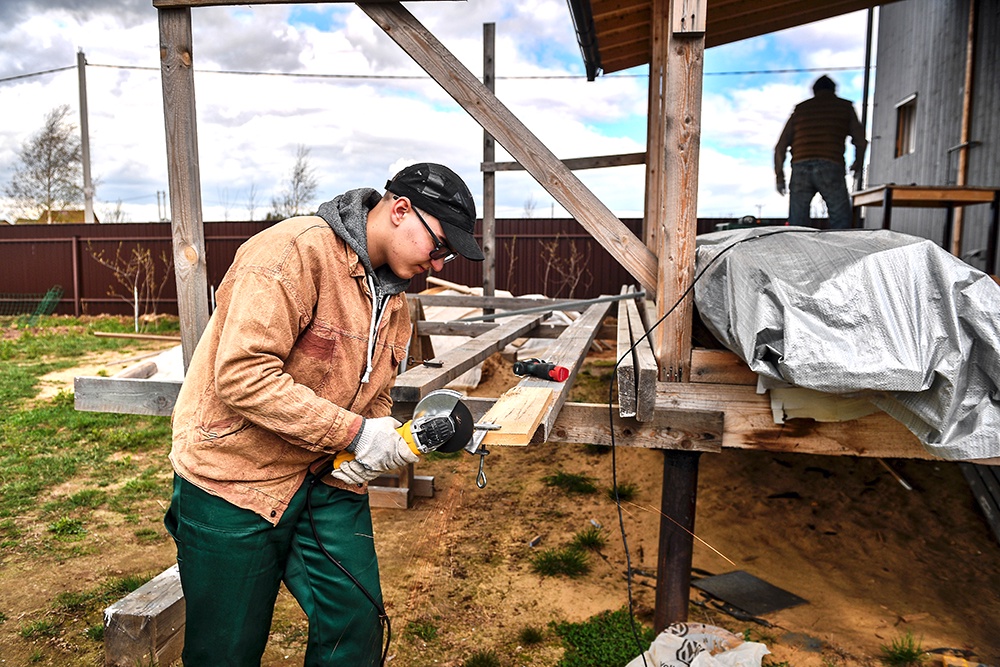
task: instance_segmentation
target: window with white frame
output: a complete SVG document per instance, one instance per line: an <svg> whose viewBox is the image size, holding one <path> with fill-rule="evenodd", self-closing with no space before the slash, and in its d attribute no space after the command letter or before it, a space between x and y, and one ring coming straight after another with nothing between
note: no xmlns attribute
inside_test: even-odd
<svg viewBox="0 0 1000 667"><path fill-rule="evenodd" d="M915 129L916 123L917 95L913 94L900 102L896 106L896 131L895 158L914 153L916 145L916 136Z"/></svg>

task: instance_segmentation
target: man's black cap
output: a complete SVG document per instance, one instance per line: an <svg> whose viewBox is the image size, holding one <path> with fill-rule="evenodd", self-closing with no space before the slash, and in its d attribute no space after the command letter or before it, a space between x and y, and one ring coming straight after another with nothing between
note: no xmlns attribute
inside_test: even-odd
<svg viewBox="0 0 1000 667"><path fill-rule="evenodd" d="M429 213L440 221L450 248L470 260L483 262L484 256L473 235L476 218L475 204L469 189L462 179L448 167L433 163L420 163L406 167L386 183L386 191L409 198L413 206Z"/></svg>

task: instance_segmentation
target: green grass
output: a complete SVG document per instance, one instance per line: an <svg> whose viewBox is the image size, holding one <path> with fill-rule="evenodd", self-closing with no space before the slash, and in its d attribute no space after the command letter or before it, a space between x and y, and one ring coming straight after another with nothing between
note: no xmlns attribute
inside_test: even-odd
<svg viewBox="0 0 1000 667"><path fill-rule="evenodd" d="M916 667L927 662L928 657L921 645L921 642L914 638L911 632L907 631L903 636L892 640L889 645L882 645L880 649L881 655L879 660L888 667Z"/></svg>
<svg viewBox="0 0 1000 667"><path fill-rule="evenodd" d="M598 551L604 547L606 543L606 538L602 529L592 525L574 535L570 546L582 550L589 550Z"/></svg>
<svg viewBox="0 0 1000 667"><path fill-rule="evenodd" d="M83 521L79 519L64 516L49 524L48 528L49 532L61 537L83 536L86 532Z"/></svg>
<svg viewBox="0 0 1000 667"><path fill-rule="evenodd" d="M462 667L501 667L502 663L494 650L487 650L485 651L478 651L472 655L462 663Z"/></svg>
<svg viewBox="0 0 1000 667"><path fill-rule="evenodd" d="M25 639L32 639L42 637L56 637L59 633L59 623L53 619L45 617L35 621L30 622L21 627L20 632L20 636Z"/></svg>
<svg viewBox="0 0 1000 667"><path fill-rule="evenodd" d="M411 620L407 624L404 630L404 636L417 638L425 642L433 641L437 637L438 631L437 627L429 621Z"/></svg>
<svg viewBox="0 0 1000 667"><path fill-rule="evenodd" d="M608 498L613 501L619 500L625 502L634 500L638 493L638 486L634 484L625 482L617 485L617 497L616 494L616 487L613 486L608 489L607 494Z"/></svg>
<svg viewBox="0 0 1000 667"><path fill-rule="evenodd" d="M0 560L34 558L57 562L98 551L100 542L88 535L108 523L102 512L119 512L147 527L135 531L138 541L162 540L163 532L150 527L151 515L162 516L162 508L151 501L170 499L170 466L166 456L170 445L170 418L76 411L72 391L63 391L48 399L38 399L42 375L76 366L93 353L110 352L109 359L130 359L162 344L125 338L96 337L93 331L132 332L130 318L102 317L84 318L48 317L29 328L18 325L13 318L0 318L0 490ZM63 665L49 653L98 650L103 637L103 610L152 578L146 575L108 578L86 590L71 590L71 581L50 599L48 607L18 618L16 626L7 630L40 647L27 661ZM176 333L177 318L156 320L146 329L154 333ZM90 649L78 643L89 640Z"/></svg>
<svg viewBox="0 0 1000 667"><path fill-rule="evenodd" d="M547 486L559 488L569 493L584 494L591 494L596 492L597 488L592 478L584 475L567 473L560 471L555 474L543 477L543 481Z"/></svg>
<svg viewBox="0 0 1000 667"><path fill-rule="evenodd" d="M570 578L577 578L589 573L590 569L588 554L581 549L570 546L560 549L548 549L535 554L531 559L531 566L533 571L543 576L566 576Z"/></svg>
<svg viewBox="0 0 1000 667"><path fill-rule="evenodd" d="M648 648L655 636L653 630L636 623L639 644L637 645L627 608L615 611L604 611L581 623L553 623L554 632L561 638L565 651L557 667L604 667L610 665L624 665Z"/></svg>
<svg viewBox="0 0 1000 667"><path fill-rule="evenodd" d="M521 646L532 646L540 644L544 641L544 630L534 626L526 626L519 631L518 636L518 641Z"/></svg>

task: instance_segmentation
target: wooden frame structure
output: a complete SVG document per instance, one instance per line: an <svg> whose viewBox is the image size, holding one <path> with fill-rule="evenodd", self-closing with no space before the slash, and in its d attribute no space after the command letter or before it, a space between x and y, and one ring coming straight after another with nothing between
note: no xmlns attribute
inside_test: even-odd
<svg viewBox="0 0 1000 667"><path fill-rule="evenodd" d="M606 336L619 342L619 413L612 417L616 445L659 449L664 451L662 506L654 625L657 630L687 618L699 455L728 448L874 457L933 458L903 426L881 413L842 423L821 423L803 419L776 426L768 398L755 392L756 377L730 352L691 349L692 304L684 296L693 282L700 136L702 63L707 34L699 22L673 19L679 4L696 5L692 17L704 16L706 1L666 0L615 2L594 0L593 7L642 5L649 33L644 55L650 67L644 238L636 238L574 174L569 163L562 162L398 2L360 2L356 4L459 103L475 120L624 266L652 299L619 302L618 330ZM152 0L158 12L175 267L185 368L209 317L200 194L190 8L214 5L263 5L296 0ZM442 368L419 366L400 375L392 393L401 414L412 412L412 403L519 336L557 337L556 362L576 369L602 324L608 303L588 309L573 327L540 326L538 315L519 315L498 323L418 323L422 333L453 333L475 336L469 343L438 358ZM168 415L180 383L127 378L78 378L75 389L78 409ZM611 444L608 405L566 403L567 382L557 393L542 418L532 441ZM420 297L424 301L490 308L522 308L497 297ZM751 0L728 3L734 7L755 6L779 16L790 2ZM866 0L839 1L824 8L827 16L874 4ZM468 399L476 418L487 412L496 399ZM644 328L674 310L648 337ZM484 172L502 170L500 163L484 162ZM622 156L621 163L635 163L635 156ZM637 350L624 354L638 340Z"/></svg>

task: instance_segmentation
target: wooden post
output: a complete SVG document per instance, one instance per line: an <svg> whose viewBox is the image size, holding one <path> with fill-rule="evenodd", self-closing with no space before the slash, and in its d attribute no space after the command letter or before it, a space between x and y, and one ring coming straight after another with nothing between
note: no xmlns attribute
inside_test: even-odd
<svg viewBox="0 0 1000 667"><path fill-rule="evenodd" d="M656 599L654 614L654 631L658 633L672 623L687 621L690 586L698 470L700 452L665 450L664 457L663 486L661 500L661 515L657 569Z"/></svg>
<svg viewBox="0 0 1000 667"><path fill-rule="evenodd" d="M193 71L191 12L190 7L158 9L162 84L173 241L173 251L184 364L186 370L198 341L208 322L209 316L207 270L202 212Z"/></svg>
<svg viewBox="0 0 1000 667"><path fill-rule="evenodd" d="M976 0L970 0L967 27L967 36L962 113L957 171L955 185L962 186L967 184L974 78L975 59L976 9ZM964 217L964 207L959 206L955 214L952 227L948 230L950 238L946 237L944 248L957 257L961 257Z"/></svg>
<svg viewBox="0 0 1000 667"><path fill-rule="evenodd" d="M71 239L72 267L73 279L73 288L74 316L79 317L81 314L81 283L80 278L81 274L80 257L79 236L73 235Z"/></svg>
<svg viewBox="0 0 1000 667"><path fill-rule="evenodd" d="M495 192L495 171L483 171L483 184L482 241L485 260L483 264L483 296L494 296L496 284L496 233L495 210L496 199ZM491 92L495 92L495 23L484 23L483 30L484 51L483 56L483 84ZM490 133L484 129L483 134L483 163L495 163L495 141ZM484 309L484 314L492 314L494 309Z"/></svg>
<svg viewBox="0 0 1000 667"><path fill-rule="evenodd" d="M658 257L656 300L658 319L673 306L693 281L697 220L697 196L704 44L704 33L673 32L673 4L682 0L653 0L651 24L653 38L649 88L650 111L647 165L647 193L644 239ZM693 309L691 299L685 299L652 335L655 354L659 363L661 381L679 381L687 378L690 367L691 329Z"/></svg>

